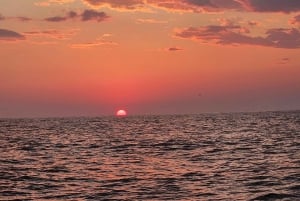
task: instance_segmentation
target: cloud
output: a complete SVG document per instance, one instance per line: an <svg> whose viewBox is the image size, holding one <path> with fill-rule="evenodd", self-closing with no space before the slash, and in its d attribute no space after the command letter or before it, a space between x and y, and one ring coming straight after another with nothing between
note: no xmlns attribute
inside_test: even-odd
<svg viewBox="0 0 300 201"><path fill-rule="evenodd" d="M175 36L181 38L186 39L190 39L205 42L207 42L224 45L256 45L269 47L282 48L293 49L300 48L300 34L299 30L293 28L289 29L270 29L266 31L265 36L250 36L249 32L245 32L243 27L239 26L224 26L213 25L209 26L201 27L199 28L191 27L175 31Z"/></svg>
<svg viewBox="0 0 300 201"><path fill-rule="evenodd" d="M106 33L102 35L102 38L111 37L113 35L109 33Z"/></svg>
<svg viewBox="0 0 300 201"><path fill-rule="evenodd" d="M166 51L180 51L184 49L177 47L170 47L166 49L168 50Z"/></svg>
<svg viewBox="0 0 300 201"><path fill-rule="evenodd" d="M248 25L251 26L258 26L260 24L256 21L255 21L251 20L253 21L248 21Z"/></svg>
<svg viewBox="0 0 300 201"><path fill-rule="evenodd" d="M245 10L242 4L236 0L176 0L172 1L168 0L147 0L148 4L150 4L155 7L162 8L166 9L170 11L189 12L201 13L206 12L221 12L225 10Z"/></svg>
<svg viewBox="0 0 300 201"><path fill-rule="evenodd" d="M146 0L147 4L153 7L159 8L161 9L165 9L169 11L188 12L194 12L198 13L205 12L214 12L222 10L226 8L229 9L235 9L241 5L232 0L227 0L223 1L217 0L176 0L172 1L168 0L158 0L160 1L154 0Z"/></svg>
<svg viewBox="0 0 300 201"><path fill-rule="evenodd" d="M90 48L100 46L116 46L119 44L111 41L104 42L102 41L95 41L95 42L79 43L73 44L72 43L71 48Z"/></svg>
<svg viewBox="0 0 300 201"><path fill-rule="evenodd" d="M67 18L65 17L56 16L54 17L49 17L44 19L45 21L52 22L59 22L67 20Z"/></svg>
<svg viewBox="0 0 300 201"><path fill-rule="evenodd" d="M300 11L300 1L298 0L235 0L238 2L242 4L246 9L250 11L261 12L282 12L287 13Z"/></svg>
<svg viewBox="0 0 300 201"><path fill-rule="evenodd" d="M197 3L191 1L185 0L187 1L179 0L172 1L164 0L159 1L153 0L149 0L146 2L152 6L157 8L169 10L168 11L188 12L203 12L203 11L208 9L209 8L215 8L215 6L211 7L210 3L206 1L206 2L200 1ZM201 6L199 5L200 3L201 5Z"/></svg>
<svg viewBox="0 0 300 201"><path fill-rule="evenodd" d="M25 38L25 36L21 34L14 31L9 30L5 29L0 29L0 40L12 41L19 40L24 40Z"/></svg>
<svg viewBox="0 0 300 201"><path fill-rule="evenodd" d="M74 11L72 11L68 12L66 16L57 16L45 18L44 20L50 22L58 22L65 21L70 19L74 19L80 17L80 20L83 21L89 21L93 20L99 22L101 22L109 18L109 16L104 12L99 12L94 10L88 9L86 10L85 10L80 14L79 14Z"/></svg>
<svg viewBox="0 0 300 201"><path fill-rule="evenodd" d="M88 4L89 5L97 7L108 7L112 9L132 11L133 10L145 10L149 11L149 7L155 7L157 8L170 10L177 11L189 11L200 12L204 10L205 9L209 10L210 9L216 9L219 7L211 2L215 0L159 0L81 0L84 2ZM229 0L233 2L235 1L231 0Z"/></svg>
<svg viewBox="0 0 300 201"><path fill-rule="evenodd" d="M230 19L224 18L220 18L216 20L218 21L220 25L225 26L231 26L237 23L238 20L236 19Z"/></svg>
<svg viewBox="0 0 300 201"><path fill-rule="evenodd" d="M294 28L289 29L285 29L280 28L276 29L271 29L266 32L267 35L266 40L271 40L274 47L283 48L289 48L293 49L296 48L300 48L300 34L299 30Z"/></svg>
<svg viewBox="0 0 300 201"><path fill-rule="evenodd" d="M300 27L300 14L296 16L289 20L289 23L295 25L299 25Z"/></svg>
<svg viewBox="0 0 300 201"><path fill-rule="evenodd" d="M212 2L211 0L187 0L185 1L189 4L193 4L199 6L206 6L215 7L217 6L213 3Z"/></svg>
<svg viewBox="0 0 300 201"><path fill-rule="evenodd" d="M170 11L189 12L212 12L228 10L234 10L256 12L282 12L287 13L300 11L300 0L81 0L91 6L96 7L108 7L114 9L120 9L129 11L132 10L144 10L150 7L153 7L162 9L166 9Z"/></svg>
<svg viewBox="0 0 300 201"><path fill-rule="evenodd" d="M81 15L81 20L84 21L94 20L98 22L104 21L105 20L110 17L103 12L94 11L96 10L92 10L88 9L90 10L85 10Z"/></svg>
<svg viewBox="0 0 300 201"><path fill-rule="evenodd" d="M20 16L21 17L16 17L14 18L20 21L23 22L31 21L32 19L32 18Z"/></svg>
<svg viewBox="0 0 300 201"><path fill-rule="evenodd" d="M129 11L134 10L149 10L149 7L152 7L169 10L169 11L190 12L195 12L216 11L220 11L226 9L242 9L242 4L236 0L81 0L91 6L96 7L108 7L112 9L125 10Z"/></svg>
<svg viewBox="0 0 300 201"><path fill-rule="evenodd" d="M78 15L75 11L72 11L68 12L68 13L67 17L70 18L74 18L78 16Z"/></svg>
<svg viewBox="0 0 300 201"><path fill-rule="evenodd" d="M23 17L19 16L21 17L4 17L4 16L0 14L0 21L3 20L12 20L10 19L17 20L22 22L31 21L32 19L33 18Z"/></svg>
<svg viewBox="0 0 300 201"><path fill-rule="evenodd" d="M284 65L289 63L290 61L290 59L286 57L285 58L281 58L278 63L279 64Z"/></svg>
<svg viewBox="0 0 300 201"><path fill-rule="evenodd" d="M187 4L192 6L201 7L208 11L210 10L217 11L221 10L230 9L237 10L242 9L242 4L234 0L182 0L182 2L186 2Z"/></svg>
<svg viewBox="0 0 300 201"><path fill-rule="evenodd" d="M118 43L104 39L111 36L111 34L103 34L103 35L94 41L93 42L81 43L72 44L71 47L72 48L90 48L100 46L105 46L107 47L120 45Z"/></svg>
<svg viewBox="0 0 300 201"><path fill-rule="evenodd" d="M167 21L153 19L147 18L149 19L138 19L135 21L139 24L165 24L169 22Z"/></svg>
<svg viewBox="0 0 300 201"><path fill-rule="evenodd" d="M42 30L34 31L24 32L24 35L34 37L50 38L60 40L67 40L69 39L76 34L78 30L74 29L70 30L61 31L54 29L51 29L47 30Z"/></svg>
<svg viewBox="0 0 300 201"><path fill-rule="evenodd" d="M73 44L70 45L71 48L78 48L83 49L96 47L101 46L110 47L114 46L118 46L119 44L116 42L107 39L109 38L113 36L113 35L109 33L105 33L94 41L92 42L77 43Z"/></svg>
<svg viewBox="0 0 300 201"><path fill-rule="evenodd" d="M115 9L136 10L139 9L146 7L145 6L144 0L83 0L83 2L95 7L109 7Z"/></svg>
<svg viewBox="0 0 300 201"><path fill-rule="evenodd" d="M57 16L45 18L44 20L50 22L57 22L66 21L66 20L75 18L79 16L75 11L71 11L69 12L68 12L66 16L62 17L63 16Z"/></svg>
<svg viewBox="0 0 300 201"><path fill-rule="evenodd" d="M33 3L35 4L33 5L45 7L46 6L51 6L53 4L64 4L73 2L75 0L49 0L45 1Z"/></svg>

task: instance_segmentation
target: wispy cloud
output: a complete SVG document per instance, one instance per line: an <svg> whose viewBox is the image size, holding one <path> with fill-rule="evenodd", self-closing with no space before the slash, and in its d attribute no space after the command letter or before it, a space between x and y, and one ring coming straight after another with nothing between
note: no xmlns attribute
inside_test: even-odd
<svg viewBox="0 0 300 201"><path fill-rule="evenodd" d="M84 2L94 7L108 7L113 9L124 10L135 10L144 9L146 5L145 1L143 0L81 0Z"/></svg>
<svg viewBox="0 0 300 201"><path fill-rule="evenodd" d="M25 39L25 36L21 34L14 31L9 30L5 29L0 29L0 40L10 41L23 40Z"/></svg>
<svg viewBox="0 0 300 201"><path fill-rule="evenodd" d="M166 0L81 0L84 2L88 4L89 5L97 7L108 7L112 9L123 10L127 11L138 10L142 11L144 10L149 11L149 8L152 7L170 10L175 11L181 11L179 12L186 11L190 12L192 11L197 12L201 12L204 10L216 10L220 6L212 2L214 0L172 0L174 1ZM219 5L228 5L226 6L230 5L228 4L241 5L232 0L233 1L226 1L227 3L220 1Z"/></svg>
<svg viewBox="0 0 300 201"><path fill-rule="evenodd" d="M42 7L46 6L50 6L54 4L64 4L72 2L74 2L74 0L47 0L45 1L35 2L34 5L39 6L44 6Z"/></svg>
<svg viewBox="0 0 300 201"><path fill-rule="evenodd" d="M117 46L118 44L118 43L110 41L95 41L95 42L79 43L73 44L72 43L71 48L90 48L100 46Z"/></svg>
<svg viewBox="0 0 300 201"><path fill-rule="evenodd" d="M157 0L159 1L153 0L147 0L147 3L152 6L158 8L166 9L170 11L189 12L194 12L198 13L207 12L215 12L222 11L226 9L231 10L238 10L242 9L242 5L234 0L228 0L224 1L220 0L177 0L173 1L165 0Z"/></svg>
<svg viewBox="0 0 300 201"><path fill-rule="evenodd" d="M26 22L34 20L32 18L20 16L21 17L15 17L13 18L19 20L17 21Z"/></svg>
<svg viewBox="0 0 300 201"><path fill-rule="evenodd" d="M171 52L177 51L181 51L184 49L177 47L170 47L165 49L168 51L172 51Z"/></svg>
<svg viewBox="0 0 300 201"><path fill-rule="evenodd" d="M285 58L281 58L278 63L279 64L284 65L289 63L290 61L290 59L286 57Z"/></svg>
<svg viewBox="0 0 300 201"><path fill-rule="evenodd" d="M45 18L44 20L50 22L58 22L65 21L69 19L72 19L78 17L78 15L75 11L71 11L66 14L68 15L61 17L63 16L57 16Z"/></svg>
<svg viewBox="0 0 300 201"><path fill-rule="evenodd" d="M3 20L17 20L23 22L31 21L32 19L32 18L20 16L16 17L6 17L0 14L0 21Z"/></svg>
<svg viewBox="0 0 300 201"><path fill-rule="evenodd" d="M153 7L170 10L170 11L189 12L212 12L228 10L234 10L250 12L282 12L287 13L300 11L300 0L171 0L108 0L81 0L89 5L99 7L108 7L112 9L133 10L142 10L151 7Z"/></svg>
<svg viewBox="0 0 300 201"><path fill-rule="evenodd" d="M65 20L80 18L81 21L94 21L101 22L109 18L109 16L104 12L99 12L94 10L88 9L86 10L85 10L80 14L79 14L74 11L72 11L68 12L66 16L57 16L45 18L44 20L50 22L58 22L67 21Z"/></svg>
<svg viewBox="0 0 300 201"><path fill-rule="evenodd" d="M67 40L71 38L79 31L75 29L69 30L60 31L55 29L49 29L47 30L42 30L32 31L24 32L24 35L32 37L49 38L60 40Z"/></svg>
<svg viewBox="0 0 300 201"><path fill-rule="evenodd" d="M93 42L77 43L71 45L70 47L73 48L89 48L101 46L108 47L116 46L120 45L118 43L107 39L108 38L112 36L111 34L103 34L103 35L94 41Z"/></svg>
<svg viewBox="0 0 300 201"><path fill-rule="evenodd" d="M135 21L139 24L164 24L168 23L168 21L160 20L149 18L145 19L141 18L142 19L138 19Z"/></svg>
<svg viewBox="0 0 300 201"><path fill-rule="evenodd" d="M216 44L227 45L256 45L270 47L291 49L300 48L300 33L298 29L290 28L292 29L285 29L281 28L275 29L270 29L265 32L265 36L251 36L250 34L243 32L244 28L238 25L234 26L225 26L211 25L197 28L191 27L175 31L175 36L181 38L186 39L190 39L204 42L208 42Z"/></svg>
<svg viewBox="0 0 300 201"><path fill-rule="evenodd" d="M59 22L67 20L67 18L66 17L54 16L55 17L51 17L45 18L45 21L54 22Z"/></svg>

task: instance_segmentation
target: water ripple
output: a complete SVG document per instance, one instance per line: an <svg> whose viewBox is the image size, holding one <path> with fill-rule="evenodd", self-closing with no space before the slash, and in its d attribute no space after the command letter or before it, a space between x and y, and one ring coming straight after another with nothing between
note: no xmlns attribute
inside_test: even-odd
<svg viewBox="0 0 300 201"><path fill-rule="evenodd" d="M141 116L121 118L108 117L98 118L59 118L37 119L0 119L0 200L134 200L300 200L300 111L288 112L243 113L225 114L179 115L155 116Z"/></svg>

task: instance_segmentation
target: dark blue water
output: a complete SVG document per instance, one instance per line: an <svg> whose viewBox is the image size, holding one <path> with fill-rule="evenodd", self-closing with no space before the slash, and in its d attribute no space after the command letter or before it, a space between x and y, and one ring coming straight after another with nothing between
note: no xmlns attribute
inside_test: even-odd
<svg viewBox="0 0 300 201"><path fill-rule="evenodd" d="M0 119L0 200L300 200L300 111L293 112L276 112L221 114L152 116L137 116L121 118L112 117L92 118L57 118L35 119Z"/></svg>

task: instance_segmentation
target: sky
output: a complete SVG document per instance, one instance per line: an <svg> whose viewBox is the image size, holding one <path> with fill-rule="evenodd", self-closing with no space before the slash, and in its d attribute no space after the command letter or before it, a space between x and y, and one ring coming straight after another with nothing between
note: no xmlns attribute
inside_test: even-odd
<svg viewBox="0 0 300 201"><path fill-rule="evenodd" d="M100 116L105 115L114 115L118 109L125 109L130 115L149 114L183 114L194 113L287 110L300 109L300 0L295 0L0 0L0 117Z"/></svg>

